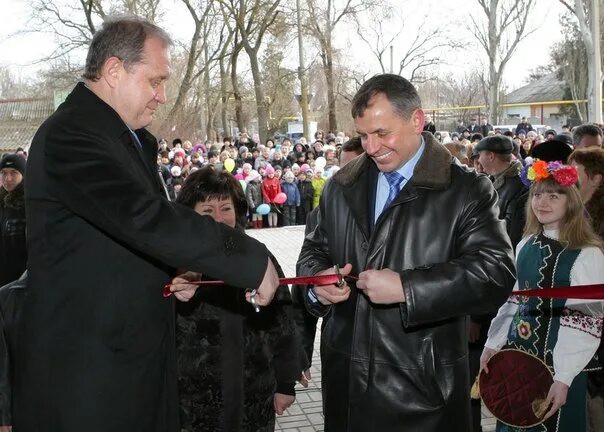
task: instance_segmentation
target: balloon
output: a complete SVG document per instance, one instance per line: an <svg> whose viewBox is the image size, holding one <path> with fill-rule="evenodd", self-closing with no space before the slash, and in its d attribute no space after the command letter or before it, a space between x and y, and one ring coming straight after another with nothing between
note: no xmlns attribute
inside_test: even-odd
<svg viewBox="0 0 604 432"><path fill-rule="evenodd" d="M256 212L257 213L261 215L266 215L270 213L270 206L267 204L262 204L257 207Z"/></svg>
<svg viewBox="0 0 604 432"><path fill-rule="evenodd" d="M326 165L326 160L325 158L321 156L322 157L318 157L315 162L315 167L322 170Z"/></svg>
<svg viewBox="0 0 604 432"><path fill-rule="evenodd" d="M224 161L224 165L225 169L229 172L232 172L235 167L235 162L233 159L229 158Z"/></svg>
<svg viewBox="0 0 604 432"><path fill-rule="evenodd" d="M287 196L285 193L281 192L278 194L277 194L274 200L274 202L278 204L282 204L286 202L287 200Z"/></svg>
<svg viewBox="0 0 604 432"><path fill-rule="evenodd" d="M239 180L239 182L244 192L245 192L247 187L247 182L246 184L245 180Z"/></svg>

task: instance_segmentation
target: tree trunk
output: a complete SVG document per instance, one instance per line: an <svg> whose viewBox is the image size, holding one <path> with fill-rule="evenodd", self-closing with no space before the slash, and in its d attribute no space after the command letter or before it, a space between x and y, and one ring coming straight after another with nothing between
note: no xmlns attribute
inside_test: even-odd
<svg viewBox="0 0 604 432"><path fill-rule="evenodd" d="M221 90L221 124L223 132L222 135L223 137L230 136L230 130L227 118L228 91L227 86L227 73L224 60L222 56L219 61L220 72Z"/></svg>
<svg viewBox="0 0 604 432"><path fill-rule="evenodd" d="M337 125L336 106L336 102L333 66L333 54L331 36L331 31L328 26L326 33L325 42L325 58L324 65L327 88L328 106L328 119L329 123L328 128L330 132L337 133L338 129Z"/></svg>
<svg viewBox="0 0 604 432"><path fill-rule="evenodd" d="M201 26L199 22L197 22L195 31L190 44L188 61L187 62L186 70L180 86L178 92L175 102L164 121L164 125L171 125L181 112L183 108L186 96L192 85L192 78L195 65L195 59L197 50L197 46L200 38Z"/></svg>
<svg viewBox="0 0 604 432"><path fill-rule="evenodd" d="M601 84L601 57L598 46L598 52L595 51L595 45L600 45L593 38L593 29L599 30L599 14L598 19L594 19L594 13L599 13L599 9L598 0L575 0L575 13L578 19L579 24L579 28L586 51L588 73L587 94L588 105L587 112L587 119L591 122L600 122L602 114L601 101L602 97ZM589 17L585 16L584 1L588 2Z"/></svg>
<svg viewBox="0 0 604 432"><path fill-rule="evenodd" d="M258 131L261 143L264 143L268 137L268 111L263 88L262 87L262 80L257 55L257 51L248 47L245 47L250 61L250 66L254 83L255 96L256 100L258 125Z"/></svg>
<svg viewBox="0 0 604 432"><path fill-rule="evenodd" d="M497 35L497 14L498 0L491 0L488 21L489 67L489 111L488 115L491 120L492 124L497 124L497 116L499 93L499 86L500 78L496 65L498 44Z"/></svg>
<svg viewBox="0 0 604 432"><path fill-rule="evenodd" d="M210 71L208 66L209 56L208 47L207 42L204 46L204 60L206 65L205 70L203 74L204 99L206 116L205 118L206 122L206 127L207 139L211 139L215 138L215 134L213 128L213 123L214 113L211 108L210 87Z"/></svg>
<svg viewBox="0 0 604 432"><path fill-rule="evenodd" d="M246 125L244 124L243 113L242 100L240 92L238 83L237 70L237 64L239 52L241 51L242 45L236 42L231 58L231 81L233 93L234 100L235 114L235 119L238 127L240 131L246 129Z"/></svg>

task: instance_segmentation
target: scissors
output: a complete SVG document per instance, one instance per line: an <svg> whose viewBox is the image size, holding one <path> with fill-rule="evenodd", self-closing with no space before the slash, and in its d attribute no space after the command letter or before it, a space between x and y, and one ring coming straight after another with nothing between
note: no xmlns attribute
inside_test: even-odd
<svg viewBox="0 0 604 432"><path fill-rule="evenodd" d="M254 289L250 292L250 302L254 309L256 313L259 313L260 311L260 307L256 302L255 297L257 293L257 291L258 290Z"/></svg>
<svg viewBox="0 0 604 432"><path fill-rule="evenodd" d="M335 272L338 277L338 281L336 285L339 287L337 288L343 288L346 286L346 282L343 275L341 274L339 265L336 264L334 267Z"/></svg>

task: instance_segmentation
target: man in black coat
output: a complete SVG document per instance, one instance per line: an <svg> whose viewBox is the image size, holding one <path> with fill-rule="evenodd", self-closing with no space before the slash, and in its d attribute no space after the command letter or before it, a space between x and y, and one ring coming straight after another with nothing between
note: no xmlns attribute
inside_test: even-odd
<svg viewBox="0 0 604 432"><path fill-rule="evenodd" d="M520 123L518 123L515 130L515 134L517 135L522 131L524 131L525 136L527 132L532 131L534 130L533 126L528 122L526 117L523 116Z"/></svg>
<svg viewBox="0 0 604 432"><path fill-rule="evenodd" d="M156 167L157 140L143 128L150 124L155 110L166 101L165 89L170 70L168 51L171 41L163 30L139 18L122 18L106 22L93 38L87 58L84 79L37 132L32 143L26 180L29 254L27 292L22 311L15 369L13 421L16 431L104 432L109 431L178 432L174 320L174 299L187 300L194 294L194 286L184 278L177 279L170 298L163 297L163 286L175 276L176 269L191 270L241 288L258 288L257 304L268 305L279 283L265 246L239 232L168 200Z"/></svg>
<svg viewBox="0 0 604 432"><path fill-rule="evenodd" d="M0 432L9 432L12 424L12 382L17 342L16 326L21 313L27 277L27 271L20 278L4 286L0 287Z"/></svg>
<svg viewBox="0 0 604 432"><path fill-rule="evenodd" d="M420 99L413 85L400 76L388 74L375 76L362 85L352 101L352 115L365 152L336 173L325 186L319 206L318 226L305 238L298 262L298 272L304 276L333 273L335 263L341 266L343 275L356 274L359 279L351 286L314 286L304 297L308 311L325 319L321 338L322 385L326 432L439 432L443 431L466 432L470 429L470 410L467 347L467 316L498 308L510 293L515 281L512 249L502 221L498 220L497 195L489 179L460 166L445 148L429 133L423 133L424 117Z"/></svg>
<svg viewBox="0 0 604 432"><path fill-rule="evenodd" d="M26 219L23 181L25 173L26 162L23 156L15 154L4 156L0 161L0 287L19 278L26 268L27 262L26 235Z"/></svg>

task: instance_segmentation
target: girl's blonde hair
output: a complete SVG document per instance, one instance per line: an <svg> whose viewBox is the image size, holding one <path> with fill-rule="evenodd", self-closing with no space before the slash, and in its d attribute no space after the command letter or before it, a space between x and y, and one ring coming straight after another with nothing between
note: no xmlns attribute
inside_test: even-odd
<svg viewBox="0 0 604 432"><path fill-rule="evenodd" d="M604 251L604 244L595 233L590 223L587 219L584 205L577 186L564 187L557 183L552 176L541 181L536 181L531 185L526 208L526 223L524 231L524 236L537 235L543 231L543 227L532 210L532 199L536 193L556 193L564 195L567 197L566 213L560 225L559 241L564 244L568 249L577 249L590 246L596 247Z"/></svg>

